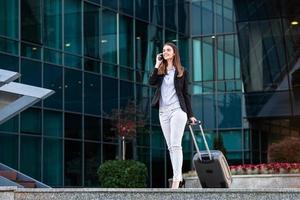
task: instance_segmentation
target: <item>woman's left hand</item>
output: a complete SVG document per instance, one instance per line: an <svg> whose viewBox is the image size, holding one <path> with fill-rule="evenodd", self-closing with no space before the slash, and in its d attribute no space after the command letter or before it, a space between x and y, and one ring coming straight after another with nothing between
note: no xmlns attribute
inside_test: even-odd
<svg viewBox="0 0 300 200"><path fill-rule="evenodd" d="M192 124L196 124L197 120L195 117L190 117L190 119L189 119L191 123Z"/></svg>

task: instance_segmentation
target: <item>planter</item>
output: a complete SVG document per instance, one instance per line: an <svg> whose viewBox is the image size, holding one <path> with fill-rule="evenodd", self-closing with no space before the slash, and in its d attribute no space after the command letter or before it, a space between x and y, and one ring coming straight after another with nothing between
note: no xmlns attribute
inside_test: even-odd
<svg viewBox="0 0 300 200"><path fill-rule="evenodd" d="M254 189L275 188L300 188L300 174L259 174L257 175L233 175L233 182L230 188L235 188ZM189 188L197 188L201 187L199 182L198 177L188 177L184 179L186 180L186 187Z"/></svg>

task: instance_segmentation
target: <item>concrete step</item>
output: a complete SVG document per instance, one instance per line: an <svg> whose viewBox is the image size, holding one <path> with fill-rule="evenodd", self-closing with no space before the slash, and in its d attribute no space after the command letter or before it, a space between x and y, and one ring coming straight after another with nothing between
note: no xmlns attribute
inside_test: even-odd
<svg viewBox="0 0 300 200"><path fill-rule="evenodd" d="M122 189L118 188L114 189L96 188L93 189L89 188L77 188L45 189L35 188L37 189L15 188L15 190L11 191L13 199L10 200L51 200L57 199L64 200L88 200L92 199L115 200L125 199L136 200L180 200L184 199L193 200L199 199L206 200L268 200L300 200L300 189L265 189L267 190L259 189L252 190L250 189L201 189L183 188L175 190L169 189L156 189L152 188L136 189ZM4 190L1 194L1 187L0 190L0 200L2 193L4 196ZM7 191L6 194L8 196Z"/></svg>
<svg viewBox="0 0 300 200"><path fill-rule="evenodd" d="M2 176L10 180L15 181L17 180L17 173L12 171L4 170L0 170L0 176Z"/></svg>

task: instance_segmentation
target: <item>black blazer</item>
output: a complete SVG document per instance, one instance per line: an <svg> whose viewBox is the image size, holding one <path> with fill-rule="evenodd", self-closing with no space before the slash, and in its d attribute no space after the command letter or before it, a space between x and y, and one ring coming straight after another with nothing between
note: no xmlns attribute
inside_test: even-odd
<svg viewBox="0 0 300 200"><path fill-rule="evenodd" d="M188 75L187 71L184 71L184 73L182 77L177 77L178 73L176 69L174 77L174 84L177 96L178 96L179 102L182 110L187 113L188 118L193 117L193 113L192 113L190 96L188 92ZM159 108L159 101L161 94L161 87L164 77L164 75L158 75L158 70L156 67L150 76L149 80L149 84L156 87L157 88L153 98L151 104L152 107Z"/></svg>

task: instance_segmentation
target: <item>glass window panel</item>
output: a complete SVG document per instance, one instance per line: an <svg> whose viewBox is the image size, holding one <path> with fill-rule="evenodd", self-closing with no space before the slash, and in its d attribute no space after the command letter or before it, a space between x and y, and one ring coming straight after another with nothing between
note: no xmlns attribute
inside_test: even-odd
<svg viewBox="0 0 300 200"><path fill-rule="evenodd" d="M101 119L96 117L85 116L84 119L84 138L87 140L91 140L100 141L101 139Z"/></svg>
<svg viewBox="0 0 300 200"><path fill-rule="evenodd" d="M41 126L42 124L41 111L40 109L30 108L21 113L21 132L23 133L32 134L41 135Z"/></svg>
<svg viewBox="0 0 300 200"><path fill-rule="evenodd" d="M133 15L133 5L134 1L133 3L134 0L119 0L119 11L132 15Z"/></svg>
<svg viewBox="0 0 300 200"><path fill-rule="evenodd" d="M151 140L152 139L151 143L151 147L152 151L154 149L164 149L166 148L165 144L166 145L164 137L160 126L153 126L152 129L152 133L151 138L152 136ZM157 158L160 158L164 156L162 155L158 155L154 154L153 156Z"/></svg>
<svg viewBox="0 0 300 200"><path fill-rule="evenodd" d="M101 48L101 52L103 60L113 63L117 63L117 17L116 13L113 12L108 10L103 10L102 15L102 33L101 44L102 42Z"/></svg>
<svg viewBox="0 0 300 200"><path fill-rule="evenodd" d="M149 0L135 0L135 13L136 17L147 21L149 20Z"/></svg>
<svg viewBox="0 0 300 200"><path fill-rule="evenodd" d="M10 70L15 72L19 72L19 59L18 57L2 54L0 52L0 67L1 69L5 69Z"/></svg>
<svg viewBox="0 0 300 200"><path fill-rule="evenodd" d="M62 79L63 79L62 68L63 67L48 64L44 64L44 68L43 72L44 74L43 79L44 83L43 85L44 87L55 91L56 92L49 97L44 100L44 106L47 107L53 108L62 109L63 86Z"/></svg>
<svg viewBox="0 0 300 200"><path fill-rule="evenodd" d="M103 77L103 89L102 87L103 93L103 112L107 114L110 114L112 110L113 109L117 109L118 107L118 80L111 78L107 77Z"/></svg>
<svg viewBox="0 0 300 200"><path fill-rule="evenodd" d="M224 146L227 151L238 151L242 150L242 135L241 130L237 130L239 131L224 131L220 132L223 139Z"/></svg>
<svg viewBox="0 0 300 200"><path fill-rule="evenodd" d="M113 129L113 120L111 119L103 119L103 141L106 142L112 142L116 143L118 142L117 138L118 139L117 133Z"/></svg>
<svg viewBox="0 0 300 200"><path fill-rule="evenodd" d="M218 128L223 128L242 127L242 110L241 94L233 93L228 93L226 94L220 94L219 93L217 102L218 108Z"/></svg>
<svg viewBox="0 0 300 200"><path fill-rule="evenodd" d="M0 131L9 132L18 132L18 124L19 120L18 115L12 118L0 125Z"/></svg>
<svg viewBox="0 0 300 200"><path fill-rule="evenodd" d="M65 54L64 57L64 62L65 66L67 66L73 68L82 69L82 59L81 57L67 54Z"/></svg>
<svg viewBox="0 0 300 200"><path fill-rule="evenodd" d="M41 180L41 139L38 137L21 136L20 155L20 171L25 174L38 180Z"/></svg>
<svg viewBox="0 0 300 200"><path fill-rule="evenodd" d="M198 119L201 120L203 119L203 102L202 95L193 95L191 99L192 104L192 108L194 116Z"/></svg>
<svg viewBox="0 0 300 200"><path fill-rule="evenodd" d="M48 185L56 187L62 187L63 185L62 179L63 175L63 160L62 141L58 139L52 139L44 138L44 142L43 147L44 147L43 152L43 182Z"/></svg>
<svg viewBox="0 0 300 200"><path fill-rule="evenodd" d="M207 131L206 129L205 134L205 135L209 149L213 149L214 147L214 140L216 136L216 132L212 131ZM200 130L196 130L195 133L195 138L197 142L198 146L200 150L206 150L206 149L203 139L201 135ZM195 149L194 147L194 151L196 151Z"/></svg>
<svg viewBox="0 0 300 200"><path fill-rule="evenodd" d="M150 74L149 72L141 71L136 71L136 82L145 83L143 84L148 84L149 82L149 78Z"/></svg>
<svg viewBox="0 0 300 200"><path fill-rule="evenodd" d="M102 0L102 5L116 10L118 9L118 0Z"/></svg>
<svg viewBox="0 0 300 200"><path fill-rule="evenodd" d="M84 170L85 178L84 183L85 187L99 187L99 178L97 173L96 173L101 163L101 145L102 144L98 143L85 142L85 148L84 153L85 151L84 160Z"/></svg>
<svg viewBox="0 0 300 200"><path fill-rule="evenodd" d="M85 57L84 62L84 70L97 73L100 73L100 62L95 60L90 59L86 59Z"/></svg>
<svg viewBox="0 0 300 200"><path fill-rule="evenodd" d="M217 74L218 80L223 80L224 78L224 52L225 54L224 49L224 36L221 36L217 37L217 70L218 70Z"/></svg>
<svg viewBox="0 0 300 200"><path fill-rule="evenodd" d="M215 98L214 94L210 95L203 95L203 123L204 129L210 129L215 128L216 122L216 111Z"/></svg>
<svg viewBox="0 0 300 200"><path fill-rule="evenodd" d="M98 58L100 57L99 50L100 42L99 25L100 21L99 14L99 7L86 3L84 3L84 55L87 56L91 57Z"/></svg>
<svg viewBox="0 0 300 200"><path fill-rule="evenodd" d="M103 63L102 66L102 72L104 75L108 75L114 77L118 77L118 66L111 64Z"/></svg>
<svg viewBox="0 0 300 200"><path fill-rule="evenodd" d="M178 48L180 53L180 57L181 63L189 72L189 76L193 75L192 74L192 68L189 63L189 56L190 58L189 51L189 38L185 37L181 35L179 35L178 46Z"/></svg>
<svg viewBox="0 0 300 200"><path fill-rule="evenodd" d="M209 0L205 1L201 1L201 33L204 34L213 34L214 32L214 7L213 0Z"/></svg>
<svg viewBox="0 0 300 200"><path fill-rule="evenodd" d="M0 35L2 35L13 38L18 39L19 37L19 22L18 18L19 14L19 1L17 0L9 0L11 1L4 0L0 0L0 6L1 4L0 11L0 25L1 27L0 31Z"/></svg>
<svg viewBox="0 0 300 200"><path fill-rule="evenodd" d="M166 17L165 18L165 26L171 29L176 30L177 28L177 22L178 14L177 9L176 7L178 2L173 0L165 0L165 6L164 4L165 12L165 16L168 16Z"/></svg>
<svg viewBox="0 0 300 200"><path fill-rule="evenodd" d="M24 40L29 41L41 44L41 21L42 17L41 16L41 0L22 0L21 3L21 36L22 40Z"/></svg>
<svg viewBox="0 0 300 200"><path fill-rule="evenodd" d="M65 137L69 138L73 138L80 139L82 138L82 116L77 114L65 113L65 127L64 125L65 133Z"/></svg>
<svg viewBox="0 0 300 200"><path fill-rule="evenodd" d="M32 61L30 60L22 59L21 62L21 72L22 76L21 77L22 83L31 85L40 87L41 86L42 64L39 62Z"/></svg>
<svg viewBox="0 0 300 200"><path fill-rule="evenodd" d="M41 48L39 46L33 45L22 43L21 46L21 56L26 57L32 58L35 59L39 59L40 61L41 57Z"/></svg>
<svg viewBox="0 0 300 200"><path fill-rule="evenodd" d="M136 67L137 69L146 70L146 64L148 53L148 26L146 23L136 20L135 27L135 33L136 39L135 37L136 53L135 57L136 61Z"/></svg>
<svg viewBox="0 0 300 200"><path fill-rule="evenodd" d="M81 1L67 0L65 0L64 3L64 50L68 52L74 53L81 54L82 50L82 42L81 38L82 30L82 26L81 13L82 15L81 8Z"/></svg>
<svg viewBox="0 0 300 200"><path fill-rule="evenodd" d="M0 51L16 55L20 54L19 53L19 45L18 47L19 43L16 41L15 41L3 38L0 37Z"/></svg>
<svg viewBox="0 0 300 200"><path fill-rule="evenodd" d="M43 22L44 20L43 29L43 39L45 46L57 49L62 49L62 1L58 0L43 0L44 6L44 15Z"/></svg>
<svg viewBox="0 0 300 200"><path fill-rule="evenodd" d="M145 118L148 119L150 119L150 106L149 108L150 102L150 88L148 86L144 86L139 84L136 84L136 100L138 108L141 112L145 114Z"/></svg>
<svg viewBox="0 0 300 200"><path fill-rule="evenodd" d="M201 19L201 3L200 1L196 1L191 3L191 19ZM192 35L201 35L202 31L201 26L201 20L190 20L191 25L191 29Z"/></svg>
<svg viewBox="0 0 300 200"><path fill-rule="evenodd" d="M190 34L189 33L189 24L190 24L189 20L190 10L189 12L190 5L187 1L183 0L178 0L178 28L179 32L184 33L186 35ZM191 20L194 21L198 21L196 20ZM192 19L194 19L193 17Z"/></svg>
<svg viewBox="0 0 300 200"><path fill-rule="evenodd" d="M202 60L203 76L203 80L213 80L214 74L214 64L213 66L214 60L214 56L213 39L210 37L205 37L207 38L203 38L202 43L202 49L203 55Z"/></svg>
<svg viewBox="0 0 300 200"><path fill-rule="evenodd" d="M65 154L64 159L64 172L65 170L64 179L65 183L63 184L66 186L82 186L82 143L77 141L71 141L65 140L64 143L64 150Z"/></svg>
<svg viewBox="0 0 300 200"><path fill-rule="evenodd" d="M15 169L19 168L18 167L18 154L19 150L18 143L18 135L6 134L0 134L0 162L9 166Z"/></svg>
<svg viewBox="0 0 300 200"><path fill-rule="evenodd" d="M127 102L134 100L134 87L133 83L128 82L124 81L120 81L120 107L123 108L129 103Z"/></svg>
<svg viewBox="0 0 300 200"><path fill-rule="evenodd" d="M101 114L101 80L99 75L89 74L90 73L85 73L84 84L84 109L85 113L99 115Z"/></svg>
<svg viewBox="0 0 300 200"><path fill-rule="evenodd" d="M225 73L225 79L233 79L234 77L234 63L235 57L234 59L235 54L235 50L234 47L235 47L234 43L234 39L233 35L226 35L224 39L224 51L225 55L224 59L225 59L224 65Z"/></svg>
<svg viewBox="0 0 300 200"><path fill-rule="evenodd" d="M120 15L119 19L120 23L119 28L119 45L120 65L124 65L133 68L133 25L132 20L131 18Z"/></svg>
<svg viewBox="0 0 300 200"><path fill-rule="evenodd" d="M62 54L63 53L59 52L53 50L47 49L45 47L44 52L44 61L47 62L60 65L62 64Z"/></svg>
<svg viewBox="0 0 300 200"><path fill-rule="evenodd" d="M150 22L154 24L163 25L163 2L165 1L161 0L150 0Z"/></svg>
<svg viewBox="0 0 300 200"><path fill-rule="evenodd" d="M149 39L148 43L149 49L148 54L149 56L147 62L149 65L147 70L152 71L155 64L156 55L161 52L162 52L163 44L162 29L152 25L149 25L148 34Z"/></svg>
<svg viewBox="0 0 300 200"><path fill-rule="evenodd" d="M65 93L65 109L68 110L80 112L82 111L82 73L79 71L77 71L69 69L65 69L65 89L64 87Z"/></svg>
<svg viewBox="0 0 300 200"><path fill-rule="evenodd" d="M133 70L121 67L120 68L120 79L130 80L133 81L134 79L134 72Z"/></svg>
<svg viewBox="0 0 300 200"><path fill-rule="evenodd" d="M44 110L44 116L43 114L44 119L43 124L44 122L43 130L44 128L44 134L45 136L62 137L63 135L63 122L62 113L53 111Z"/></svg>
<svg viewBox="0 0 300 200"><path fill-rule="evenodd" d="M176 32L165 30L165 42L171 42L175 44L177 43L177 36Z"/></svg>
<svg viewBox="0 0 300 200"><path fill-rule="evenodd" d="M193 81L201 81L202 79L202 52L201 41L196 39L194 39L193 42Z"/></svg>
<svg viewBox="0 0 300 200"><path fill-rule="evenodd" d="M115 144L103 144L103 161L110 160L114 160L119 158L118 153L118 146Z"/></svg>

